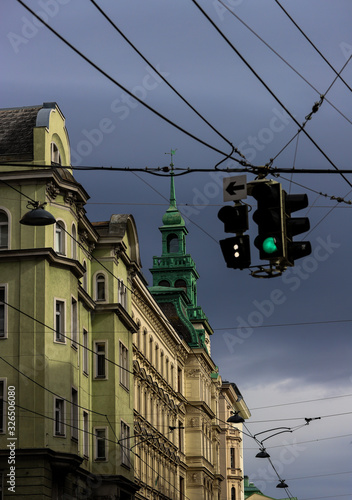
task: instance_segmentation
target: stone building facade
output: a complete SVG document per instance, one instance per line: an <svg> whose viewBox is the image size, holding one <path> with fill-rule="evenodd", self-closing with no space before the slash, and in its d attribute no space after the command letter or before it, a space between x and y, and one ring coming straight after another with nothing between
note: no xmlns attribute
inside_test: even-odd
<svg viewBox="0 0 352 500"><path fill-rule="evenodd" d="M142 274L137 229L132 214L115 214L107 221L93 223L86 216L85 205L89 197L83 186L75 180L70 164L70 145L64 117L56 103L45 103L40 106L0 110L0 480L0 498L73 499L104 499L243 500L243 466L241 437L226 421L231 411L240 411L244 419L249 417L249 411L234 384L223 382L211 354L212 328L203 310L197 303L197 270L191 255L186 253L187 228L177 207L173 171L170 176L170 206L163 216L161 230L162 254L152 260L153 285L149 286ZM54 216L53 224L41 226L20 224L23 216L45 202L45 209ZM8 439L13 415L15 420L15 475L10 474ZM15 482L14 492L9 488L12 475ZM13 406L14 415L7 412Z"/></svg>

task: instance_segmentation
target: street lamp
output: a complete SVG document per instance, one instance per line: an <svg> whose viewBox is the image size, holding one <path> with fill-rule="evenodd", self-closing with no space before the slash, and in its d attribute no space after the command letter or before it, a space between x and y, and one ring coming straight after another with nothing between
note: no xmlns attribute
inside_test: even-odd
<svg viewBox="0 0 352 500"><path fill-rule="evenodd" d="M57 221L54 216L43 208L46 202L43 203L31 201L27 203L27 208L32 207L30 211L25 214L20 221L21 224L29 226L44 226L53 224Z"/></svg>
<svg viewBox="0 0 352 500"><path fill-rule="evenodd" d="M245 421L244 418L239 415L239 412L232 412L233 414L227 420L228 423L243 423Z"/></svg>

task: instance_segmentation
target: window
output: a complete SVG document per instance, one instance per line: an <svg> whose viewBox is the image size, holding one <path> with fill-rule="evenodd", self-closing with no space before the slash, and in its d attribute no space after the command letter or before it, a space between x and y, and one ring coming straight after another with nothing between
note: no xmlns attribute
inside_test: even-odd
<svg viewBox="0 0 352 500"><path fill-rule="evenodd" d="M179 393L180 393L184 392L182 390L182 372L181 368L178 367L177 374L178 378L177 382L178 386L178 389L177 389Z"/></svg>
<svg viewBox="0 0 352 500"><path fill-rule="evenodd" d="M230 466L232 469L235 468L235 448L230 448Z"/></svg>
<svg viewBox="0 0 352 500"><path fill-rule="evenodd" d="M164 353L162 350L160 353L160 373L163 378L164 375Z"/></svg>
<svg viewBox="0 0 352 500"><path fill-rule="evenodd" d="M6 303L6 287L4 286L0 286L0 338L6 338L6 316L7 308L5 304L4 305L4 300Z"/></svg>
<svg viewBox="0 0 352 500"><path fill-rule="evenodd" d="M65 401L62 399L58 398L54 398L54 425L55 423L54 431L54 435L57 436L65 436L65 425L64 421L65 415L64 416L65 405Z"/></svg>
<svg viewBox="0 0 352 500"><path fill-rule="evenodd" d="M161 280L159 283L159 286L168 287L170 287L170 285L169 281L165 280Z"/></svg>
<svg viewBox="0 0 352 500"><path fill-rule="evenodd" d="M5 431L5 400L4 402L6 391L6 379L1 379L0 382L0 433L4 433Z"/></svg>
<svg viewBox="0 0 352 500"><path fill-rule="evenodd" d="M58 254L65 255L65 225L63 221L57 221L55 225L55 250Z"/></svg>
<svg viewBox="0 0 352 500"><path fill-rule="evenodd" d="M155 350L155 367L158 372L159 369L159 348L157 344L156 343Z"/></svg>
<svg viewBox="0 0 352 500"><path fill-rule="evenodd" d="M88 285L87 270L87 266L86 261L83 261L84 275L83 273L82 283L83 289L86 291L88 291Z"/></svg>
<svg viewBox="0 0 352 500"><path fill-rule="evenodd" d="M57 146L53 141L51 144L51 163L55 163L56 164L61 165L61 158L59 150Z"/></svg>
<svg viewBox="0 0 352 500"><path fill-rule="evenodd" d="M126 310L127 306L127 289L122 280L119 279L118 282L118 301Z"/></svg>
<svg viewBox="0 0 352 500"><path fill-rule="evenodd" d="M88 413L84 411L83 412L83 433L84 431L83 440L83 455L86 457L90 456L89 455L89 424Z"/></svg>
<svg viewBox="0 0 352 500"><path fill-rule="evenodd" d="M128 349L120 342L119 364L120 366L120 384L126 388L127 389L129 389L129 372L128 353Z"/></svg>
<svg viewBox="0 0 352 500"><path fill-rule="evenodd" d="M185 281L186 280L180 279L176 280L174 287L175 286L177 288L182 288L186 293L187 289L187 285Z"/></svg>
<svg viewBox="0 0 352 500"><path fill-rule="evenodd" d="M76 299L72 297L71 308L71 338L72 344L71 344L73 348L77 349L77 344L78 322L78 313L77 315L78 307L77 301Z"/></svg>
<svg viewBox="0 0 352 500"><path fill-rule="evenodd" d="M98 378L106 378L106 343L104 342L95 342L95 377Z"/></svg>
<svg viewBox="0 0 352 500"><path fill-rule="evenodd" d="M96 428L95 431L95 459L98 460L106 460L107 456L106 449L106 428Z"/></svg>
<svg viewBox="0 0 352 500"><path fill-rule="evenodd" d="M232 487L231 490L231 500L236 500L236 491L234 487Z"/></svg>
<svg viewBox="0 0 352 500"><path fill-rule="evenodd" d="M55 341L58 342L65 343L65 305L64 301L56 300L55 303Z"/></svg>
<svg viewBox="0 0 352 500"><path fill-rule="evenodd" d="M96 300L102 301L106 300L105 283L105 278L104 274L100 273L96 275Z"/></svg>
<svg viewBox="0 0 352 500"><path fill-rule="evenodd" d="M0 211L0 249L7 249L8 247L8 232L9 226L8 221L8 217L5 211L1 210Z"/></svg>
<svg viewBox="0 0 352 500"><path fill-rule="evenodd" d="M71 423L72 427L71 428L72 430L71 435L72 439L78 441L78 429L79 425L78 418L78 391L74 388L72 386L71 399Z"/></svg>
<svg viewBox="0 0 352 500"><path fill-rule="evenodd" d="M123 465L130 466L130 430L129 426L122 421L121 422L120 442L121 448L121 460Z"/></svg>
<svg viewBox="0 0 352 500"><path fill-rule="evenodd" d="M87 330L83 329L83 350L82 355L83 359L82 366L83 372L84 374L88 374L88 334Z"/></svg>
<svg viewBox="0 0 352 500"><path fill-rule="evenodd" d="M76 260L77 258L77 232L75 224L73 224L71 234L72 234L71 243L71 258Z"/></svg>
<svg viewBox="0 0 352 500"><path fill-rule="evenodd" d="M179 243L178 238L176 234L169 234L167 238L167 249L168 253L177 253L179 250Z"/></svg>

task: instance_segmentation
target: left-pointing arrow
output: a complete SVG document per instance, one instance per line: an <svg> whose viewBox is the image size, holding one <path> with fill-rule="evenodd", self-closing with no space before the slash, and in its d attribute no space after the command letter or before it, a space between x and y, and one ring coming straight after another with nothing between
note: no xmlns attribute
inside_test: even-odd
<svg viewBox="0 0 352 500"><path fill-rule="evenodd" d="M241 184L242 185L236 185L236 181L232 181L234 182L230 182L228 186L226 187L226 191L231 195L235 195L237 191L240 191L245 189L245 185Z"/></svg>

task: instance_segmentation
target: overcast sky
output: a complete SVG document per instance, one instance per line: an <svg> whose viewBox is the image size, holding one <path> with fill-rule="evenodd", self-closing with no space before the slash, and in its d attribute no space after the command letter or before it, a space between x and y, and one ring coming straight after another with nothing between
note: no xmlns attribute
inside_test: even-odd
<svg viewBox="0 0 352 500"><path fill-rule="evenodd" d="M214 128L208 126L175 95L88 0L25 0L26 4L45 19L65 38L120 84L172 122L205 142L210 148L158 117L87 63L37 21L15 0L1 2L1 108L18 107L56 101L66 118L74 166L161 167L170 164L169 150L176 149L175 168L210 169L204 173L191 173L176 178L177 203L186 218L188 230L187 247L199 269L198 300L213 327L212 356L223 378L237 384L253 414L247 428L253 433L280 426L295 427L305 422L303 418L324 417L297 431L269 439L265 442L280 476L288 482L291 494L301 499L350 498L352 438L350 420L352 387L351 352L351 205L333 199L352 200L352 175L286 173L277 179L288 193L308 193L310 207L298 215L310 217L311 230L307 238L312 244L312 255L299 261L281 277L264 280L251 277L248 270L227 270L217 241L227 236L216 214L223 203L222 175L214 172L214 165L230 153L232 142L253 165L263 165L275 157L274 167L304 169L351 169L352 81L352 3L348 0L288 0L281 2L300 28L338 72L348 63L341 74L344 84L300 32L274 0L222 0L199 1L200 5L277 98L276 100L191 1L131 0L97 1L124 34ZM131 213L136 218L144 273L151 285L152 256L161 254L161 238L158 228L168 204L169 178L142 173L96 172L74 172L91 197L87 209L91 221L108 220L112 213ZM270 464L255 458L256 448L253 440L245 440L245 472L266 494L280 498ZM279 100L301 125L322 94L326 98L305 128L313 141L302 133L281 152L299 128L281 106ZM261 264L257 249L252 245L252 265ZM220 167L238 168L238 163L227 159ZM253 242L257 227L250 217L250 235ZM253 173L247 173L247 182L255 179ZM245 200L254 207L254 198Z"/></svg>

